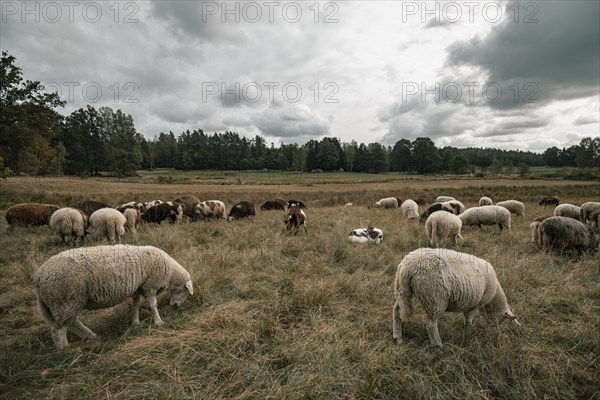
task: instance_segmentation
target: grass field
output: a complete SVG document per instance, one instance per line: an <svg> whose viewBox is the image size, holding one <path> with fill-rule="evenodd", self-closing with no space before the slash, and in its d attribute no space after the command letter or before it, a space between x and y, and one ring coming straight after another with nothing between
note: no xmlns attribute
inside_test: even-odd
<svg viewBox="0 0 600 400"><path fill-rule="evenodd" d="M8 399L116 398L281 399L405 399L599 399L600 301L600 270L598 254L568 257L543 253L530 243L529 223L535 216L552 213L536 204L545 195L559 195L562 202L578 204L600 198L599 182L496 179L492 180L448 180L376 179L371 175L339 176L333 173L329 180L284 182L258 177L252 179L226 178L227 185L207 179L197 182L198 171L186 181L179 177L170 185L144 177L139 183L112 179L10 178L0 183L0 397ZM203 200L220 198L228 207L245 198L258 204L270 197L296 198L307 203L308 235L287 236L281 211L259 212L254 219L232 222L216 221L140 227L137 236L125 235L123 243L153 245L165 250L191 272L195 293L177 314L168 313L168 296L159 297L159 309L167 326L151 327L151 313L142 301L141 326L130 328L131 300L110 309L82 313L82 321L100 337L87 342L70 335L70 348L57 352L48 329L37 312L30 276L48 257L69 248L56 242L47 227L17 228L7 236L4 212L10 205L23 202L48 202L63 206L79 200L94 199L116 205L131 200L172 199L188 192ZM513 231L497 234L497 227L464 227L458 249L485 259L494 266L514 313L523 325L490 326L481 315L475 318L472 342L462 344L462 314L448 313L438 322L444 347L438 350L429 343L421 309L417 306L414 321L404 324L405 344L398 346L392 342L391 319L394 300L392 284L398 263L409 251L428 245L423 224L408 223L398 211L368 208L375 200L392 195L407 198L453 195L470 208L484 194L497 201L513 198L526 203L526 218L513 218ZM385 240L380 246L351 244L345 240L349 230L371 224L384 230ZM106 243L93 236L86 238L85 246Z"/></svg>

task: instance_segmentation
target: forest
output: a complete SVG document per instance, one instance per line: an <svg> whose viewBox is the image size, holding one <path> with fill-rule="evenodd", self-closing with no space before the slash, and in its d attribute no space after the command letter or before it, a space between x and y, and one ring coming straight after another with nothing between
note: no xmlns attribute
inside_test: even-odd
<svg viewBox="0 0 600 400"><path fill-rule="evenodd" d="M459 148L448 146L439 149L430 137L419 137L414 140L402 139L390 147L377 142L366 143L344 142L335 137L326 137L301 144L268 143L260 134L250 139L235 132L209 133L199 128L191 131L159 133L149 140L137 131L132 116L108 107L95 108L89 105L64 116L57 110L66 105L56 93L46 92L41 82L25 80L13 56L3 51L0 68L0 172L3 177L20 174L97 176L102 174L122 177L134 175L139 169L172 168L183 170L243 170L340 171L376 173L399 172L424 174L443 173L465 174L480 171L498 172L505 168L513 168L524 174L531 167L545 166L558 167L568 166L583 168L598 167L600 163L600 137L582 139L579 144L564 148L550 147L541 154L527 151L486 148Z"/></svg>

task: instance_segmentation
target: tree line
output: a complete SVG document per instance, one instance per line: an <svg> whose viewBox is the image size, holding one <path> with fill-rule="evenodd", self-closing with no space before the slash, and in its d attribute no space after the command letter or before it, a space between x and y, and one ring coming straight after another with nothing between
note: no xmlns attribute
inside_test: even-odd
<svg viewBox="0 0 600 400"><path fill-rule="evenodd" d="M343 142L333 136L311 141L302 145L292 144L268 145L262 136L247 138L234 132L206 133L201 129L182 132L176 135L172 132L161 133L149 140L137 132L132 116L108 107L95 108L89 105L64 116L55 111L66 104L54 93L46 93L40 82L23 79L21 69L15 65L15 58L3 51L0 74L0 171L4 176L12 173L88 175L92 176L104 173L120 176L134 175L138 169L171 168L186 170L253 170L262 169L303 171L402 172L423 174L444 172L461 174L484 170L499 172L504 168L519 168L522 172L534 165L593 167L600 165L600 138L585 138L577 145L561 149L554 147L547 149L543 154L514 150L502 150L490 148L459 148L448 146L439 149L429 137L420 137L414 140L401 139L392 146L385 146L376 142L369 143Z"/></svg>

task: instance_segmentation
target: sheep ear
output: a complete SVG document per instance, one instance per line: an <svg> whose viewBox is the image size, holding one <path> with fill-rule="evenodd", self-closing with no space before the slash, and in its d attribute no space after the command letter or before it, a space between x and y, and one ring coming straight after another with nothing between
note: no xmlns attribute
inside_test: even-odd
<svg viewBox="0 0 600 400"><path fill-rule="evenodd" d="M193 295L193 287L192 282L193 281L189 280L185 283L185 286L188 290L190 295Z"/></svg>

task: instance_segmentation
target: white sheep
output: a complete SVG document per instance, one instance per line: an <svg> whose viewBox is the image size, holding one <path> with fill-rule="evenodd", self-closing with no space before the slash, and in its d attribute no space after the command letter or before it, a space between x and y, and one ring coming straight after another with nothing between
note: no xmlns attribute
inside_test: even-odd
<svg viewBox="0 0 600 400"><path fill-rule="evenodd" d="M366 228L360 228L352 230L348 235L348 240L354 243L364 243L371 242L375 244L379 244L383 241L384 237L382 229L373 227L370 225Z"/></svg>
<svg viewBox="0 0 600 400"><path fill-rule="evenodd" d="M466 210L461 214L459 216L464 226L469 225L476 225L481 229L481 225L493 225L498 224L501 232L504 227L511 231L511 213L506 208L495 205L489 206L473 207Z"/></svg>
<svg viewBox="0 0 600 400"><path fill-rule="evenodd" d="M503 207L510 211L511 213L521 217L524 217L525 211L525 207L523 203L519 201L515 200L507 200L505 201L497 202L496 205L497 206Z"/></svg>
<svg viewBox="0 0 600 400"><path fill-rule="evenodd" d="M353 203L349 202L351 203L346 203L344 207L352 207L353 205Z"/></svg>
<svg viewBox="0 0 600 400"><path fill-rule="evenodd" d="M441 204L450 204L450 205L454 211L453 210L453 214L457 215L461 214L465 211L465 207L462 202L461 202L457 200L450 200Z"/></svg>
<svg viewBox="0 0 600 400"><path fill-rule="evenodd" d="M88 227L88 216L81 210L69 207L65 207L57 210L51 215L49 223L50 229L56 233L64 243L70 243L74 245L80 244L84 238Z"/></svg>
<svg viewBox="0 0 600 400"><path fill-rule="evenodd" d="M491 198L484 196L480 198L479 202L479 206L492 205L493 203Z"/></svg>
<svg viewBox="0 0 600 400"><path fill-rule="evenodd" d="M109 208L102 208L92 213L89 222L91 227L98 232L99 232L111 242L115 240L116 235L120 242L120 238L125 232L125 225L127 221L125 216L120 212L115 209Z"/></svg>
<svg viewBox="0 0 600 400"><path fill-rule="evenodd" d="M450 201L455 200L455 198L450 196L438 196L435 201L441 203Z"/></svg>
<svg viewBox="0 0 600 400"><path fill-rule="evenodd" d="M409 220L414 221L418 221L419 219L418 205L414 200L408 199L402 203L402 204L400 208L401 210L402 215Z"/></svg>
<svg viewBox="0 0 600 400"><path fill-rule="evenodd" d="M464 342L468 341L471 333L473 317L479 309L483 309L488 319L498 321L506 318L516 320L508 305L506 297L498 281L494 270L490 263L472 255L445 249L420 248L406 255L398 266L394 287L396 301L393 308L393 337L398 344L402 343L402 322L409 320L413 313L412 298L417 297L427 316L426 325L431 344L442 346L437 324L438 318L445 312L464 312Z"/></svg>
<svg viewBox="0 0 600 400"><path fill-rule="evenodd" d="M449 238L452 238L455 245L458 243L458 238L463 239L460 233L461 233L462 221L458 216L447 212L435 212L428 217L425 224L425 228L427 236L430 242L431 246L439 246L440 243Z"/></svg>
<svg viewBox="0 0 600 400"><path fill-rule="evenodd" d="M139 223L141 216L140 212L135 208L127 208L122 211L122 214L126 217L125 229L131 233L136 233Z"/></svg>
<svg viewBox="0 0 600 400"><path fill-rule="evenodd" d="M581 217L581 207L572 204L564 203L555 207L554 212L553 211L554 216L559 216L571 218L579 221Z"/></svg>
<svg viewBox="0 0 600 400"><path fill-rule="evenodd" d="M590 218L592 214L596 211L600 210L600 202L586 202L581 205L580 210L580 221L584 223L588 223L588 219L593 226L593 222L591 218Z"/></svg>
<svg viewBox="0 0 600 400"><path fill-rule="evenodd" d="M170 305L180 306L193 291L190 275L180 264L163 251L155 247L146 246L114 245L108 246L85 247L62 252L48 259L33 275L33 282L36 290L38 310L50 329L54 343L59 350L68 346L67 329L71 330L83 339L92 339L97 336L77 319L77 315L83 310L107 308L121 303L130 297L133 299L133 325L139 324L140 294L145 297L152 311L155 325L164 325L157 308L157 292L165 288L171 292Z"/></svg>
<svg viewBox="0 0 600 400"><path fill-rule="evenodd" d="M397 208L401 205L402 201L403 200L397 197L389 197L387 198L383 198L378 201L374 204L374 207L393 208Z"/></svg>

